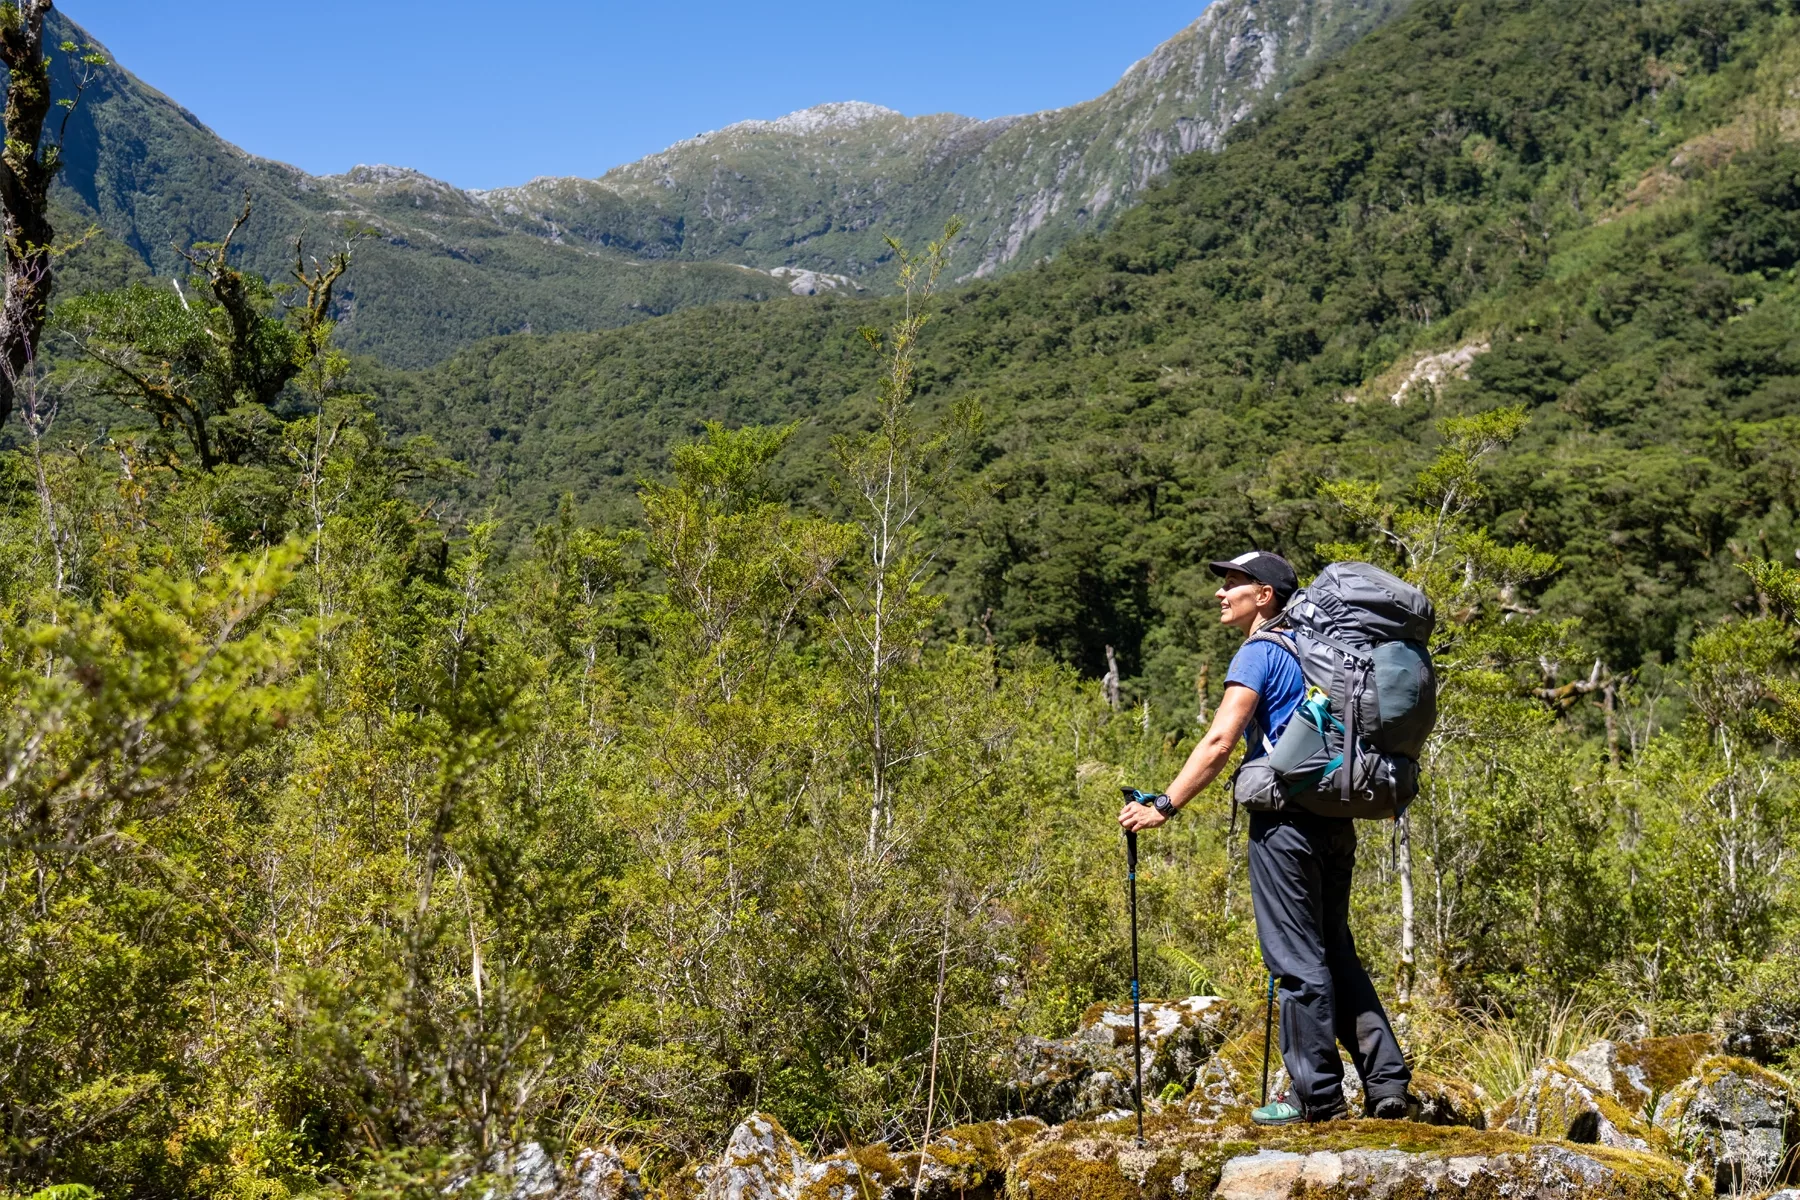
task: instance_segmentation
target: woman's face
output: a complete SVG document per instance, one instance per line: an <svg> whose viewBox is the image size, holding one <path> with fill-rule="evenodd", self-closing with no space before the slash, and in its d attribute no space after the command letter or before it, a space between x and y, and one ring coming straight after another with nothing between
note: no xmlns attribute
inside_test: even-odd
<svg viewBox="0 0 1800 1200"><path fill-rule="evenodd" d="M1269 585L1260 583L1240 571L1228 571L1215 595L1220 603L1220 621L1222 625L1248 630L1259 614L1260 605L1273 598L1274 590Z"/></svg>

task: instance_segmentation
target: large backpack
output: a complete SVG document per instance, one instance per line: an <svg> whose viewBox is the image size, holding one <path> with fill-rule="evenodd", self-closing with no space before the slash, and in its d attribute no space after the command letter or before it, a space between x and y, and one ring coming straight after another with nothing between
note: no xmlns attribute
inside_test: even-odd
<svg viewBox="0 0 1800 1200"><path fill-rule="evenodd" d="M1422 592L1387 572L1366 563L1342 562L1329 565L1309 586L1294 595L1279 619L1250 637L1278 644L1299 659L1308 692L1274 745L1265 741L1267 756L1244 765L1233 785L1234 798L1250 810L1275 811L1297 807L1322 815L1367 818L1397 818L1418 793L1418 759L1436 721L1436 681L1428 646L1436 622L1433 606Z"/></svg>

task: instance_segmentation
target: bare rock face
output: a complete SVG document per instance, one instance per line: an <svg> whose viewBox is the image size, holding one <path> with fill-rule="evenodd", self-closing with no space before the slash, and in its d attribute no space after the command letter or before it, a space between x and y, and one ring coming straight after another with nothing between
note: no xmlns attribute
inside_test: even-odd
<svg viewBox="0 0 1800 1200"><path fill-rule="evenodd" d="M1538 1067L1516 1093L1503 1102L1495 1114L1496 1126L1515 1132L1570 1141L1579 1144L1596 1144L1622 1149L1645 1151L1652 1149L1648 1129L1606 1092L1601 1091L1568 1064L1549 1059Z"/></svg>
<svg viewBox="0 0 1800 1200"><path fill-rule="evenodd" d="M809 1164L800 1148L773 1117L755 1112L736 1127L728 1141L721 1161L705 1171L702 1200L797 1200Z"/></svg>
<svg viewBox="0 0 1800 1200"><path fill-rule="evenodd" d="M1747 1060L1717 1054L1700 1062L1694 1076L1676 1087L1656 1106L1655 1125L1711 1180L1716 1193L1757 1192L1781 1183L1791 1149L1800 1143L1800 1098L1787 1080Z"/></svg>

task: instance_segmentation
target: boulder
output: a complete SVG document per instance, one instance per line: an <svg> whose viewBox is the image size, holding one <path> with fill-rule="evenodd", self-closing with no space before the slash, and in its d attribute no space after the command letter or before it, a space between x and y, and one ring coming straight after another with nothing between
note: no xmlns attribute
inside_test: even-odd
<svg viewBox="0 0 1800 1200"><path fill-rule="evenodd" d="M1136 1144L1131 1125L1121 1122L1110 1125L1082 1125L1053 1130L1021 1156L1007 1175L1006 1200L1136 1200L1140 1197L1205 1197L1211 1193L1223 1155L1216 1145L1187 1145L1178 1134L1166 1141L1153 1136L1144 1147ZM1165 1137L1174 1131L1163 1128Z"/></svg>
<svg viewBox="0 0 1800 1200"><path fill-rule="evenodd" d="M1096 1067L1092 1054L1085 1047L1075 1047L1064 1041L1035 1037L1020 1040L1014 1050L1012 1091L1019 1111L1056 1123L1082 1115L1084 1105L1091 1101L1082 1093Z"/></svg>
<svg viewBox="0 0 1800 1200"><path fill-rule="evenodd" d="M1465 1127L1479 1130L1487 1128L1483 1093L1477 1086L1462 1080L1415 1070L1410 1090L1419 1103L1419 1111L1416 1119L1426 1124L1447 1127Z"/></svg>
<svg viewBox="0 0 1800 1200"><path fill-rule="evenodd" d="M1236 1018L1232 1004L1217 996L1192 996L1178 1000L1146 1000L1140 1004L1141 1042L1146 1096L1157 1094L1171 1081L1187 1089L1196 1071L1224 1041ZM1129 1079L1133 1028L1133 1007L1129 1004L1095 1004L1084 1013L1071 1040L1071 1045L1113 1052L1122 1060Z"/></svg>
<svg viewBox="0 0 1800 1200"><path fill-rule="evenodd" d="M1693 1075L1699 1061L1720 1052L1719 1041L1710 1034L1696 1033L1684 1035L1648 1038L1622 1043L1618 1046L1618 1058L1622 1070L1641 1092L1647 1089L1651 1103ZM1629 1099L1629 1093L1620 1092L1620 1100Z"/></svg>
<svg viewBox="0 0 1800 1200"><path fill-rule="evenodd" d="M1745 1059L1716 1055L1699 1062L1695 1075L1670 1091L1657 1106L1654 1124L1710 1180L1719 1194L1765 1190L1783 1181L1783 1171L1791 1167L1789 1156L1800 1137L1800 1099L1786 1079Z"/></svg>
<svg viewBox="0 0 1800 1200"><path fill-rule="evenodd" d="M629 1200L642 1200L643 1192L639 1178L611 1148L589 1148L581 1151L575 1158L563 1190L558 1195L558 1200Z"/></svg>
<svg viewBox="0 0 1800 1200"><path fill-rule="evenodd" d="M1049 1128L1040 1119L1022 1118L953 1127L934 1137L923 1151L894 1154L882 1143L837 1152L807 1166L802 1173L796 1200L957 1200L1000 1197L1008 1170L1024 1148Z"/></svg>
<svg viewBox="0 0 1800 1200"><path fill-rule="evenodd" d="M1718 1051L1718 1042L1709 1034L1691 1034L1675 1036L1657 1037L1617 1043L1605 1040L1590 1044L1568 1058L1568 1066L1591 1085L1632 1112L1648 1112L1657 1100L1692 1075L1698 1061Z"/></svg>
<svg viewBox="0 0 1800 1200"><path fill-rule="evenodd" d="M1540 1145L1513 1152L1463 1154L1415 1153L1395 1148L1320 1150L1304 1153L1271 1149L1230 1159L1222 1167L1215 1200L1286 1200L1302 1194L1309 1200L1409 1200L1424 1197L1502 1196L1515 1200L1614 1197L1638 1200L1691 1195L1677 1166L1641 1153L1603 1157L1565 1147Z"/></svg>
<svg viewBox="0 0 1800 1200"><path fill-rule="evenodd" d="M889 1200L910 1193L911 1178L902 1165L888 1154L885 1145L877 1145L837 1152L807 1166L800 1176L797 1200Z"/></svg>
<svg viewBox="0 0 1800 1200"><path fill-rule="evenodd" d="M1019 1111L1056 1123L1128 1110L1133 1101L1132 1012L1130 1004L1093 1005L1083 1016L1075 1033L1068 1039L1025 1038L1016 1045L1012 1061L1013 1085ZM1210 1059L1234 1019L1232 1005L1218 997L1196 996L1180 1000L1145 1000L1140 1007L1144 1096L1149 1104L1172 1082L1190 1091L1198 1068Z"/></svg>
<svg viewBox="0 0 1800 1200"><path fill-rule="evenodd" d="M1495 1126L1514 1132L1584 1144L1596 1144L1621 1149L1647 1151L1652 1148L1648 1129L1608 1094L1599 1090L1567 1064L1553 1059L1540 1064L1517 1091L1500 1105L1494 1114Z"/></svg>
<svg viewBox="0 0 1800 1200"><path fill-rule="evenodd" d="M809 1164L800 1148L773 1117L754 1112L734 1129L719 1162L705 1169L701 1179L703 1200L797 1200Z"/></svg>
<svg viewBox="0 0 1800 1200"><path fill-rule="evenodd" d="M555 1200L564 1182L555 1162L541 1144L535 1141L523 1143L493 1152L482 1166L482 1173L488 1184L482 1194L482 1200ZM471 1176L463 1175L451 1181L446 1192L463 1191L471 1181Z"/></svg>
<svg viewBox="0 0 1800 1200"><path fill-rule="evenodd" d="M956 1126L937 1136L917 1156L909 1156L910 1179L916 1181L916 1200L950 1200L964 1197L999 1196L1008 1171L1024 1150L1049 1128L1041 1119L1024 1118Z"/></svg>

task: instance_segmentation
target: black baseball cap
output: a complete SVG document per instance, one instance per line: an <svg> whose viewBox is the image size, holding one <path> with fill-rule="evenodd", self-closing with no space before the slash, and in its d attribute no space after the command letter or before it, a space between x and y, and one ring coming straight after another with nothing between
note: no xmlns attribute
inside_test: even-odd
<svg viewBox="0 0 1800 1200"><path fill-rule="evenodd" d="M1290 563L1280 555L1268 551L1250 550L1232 559L1212 561L1208 564L1215 575L1223 576L1230 571L1238 571L1256 581L1272 587L1283 608L1299 586L1296 572Z"/></svg>

